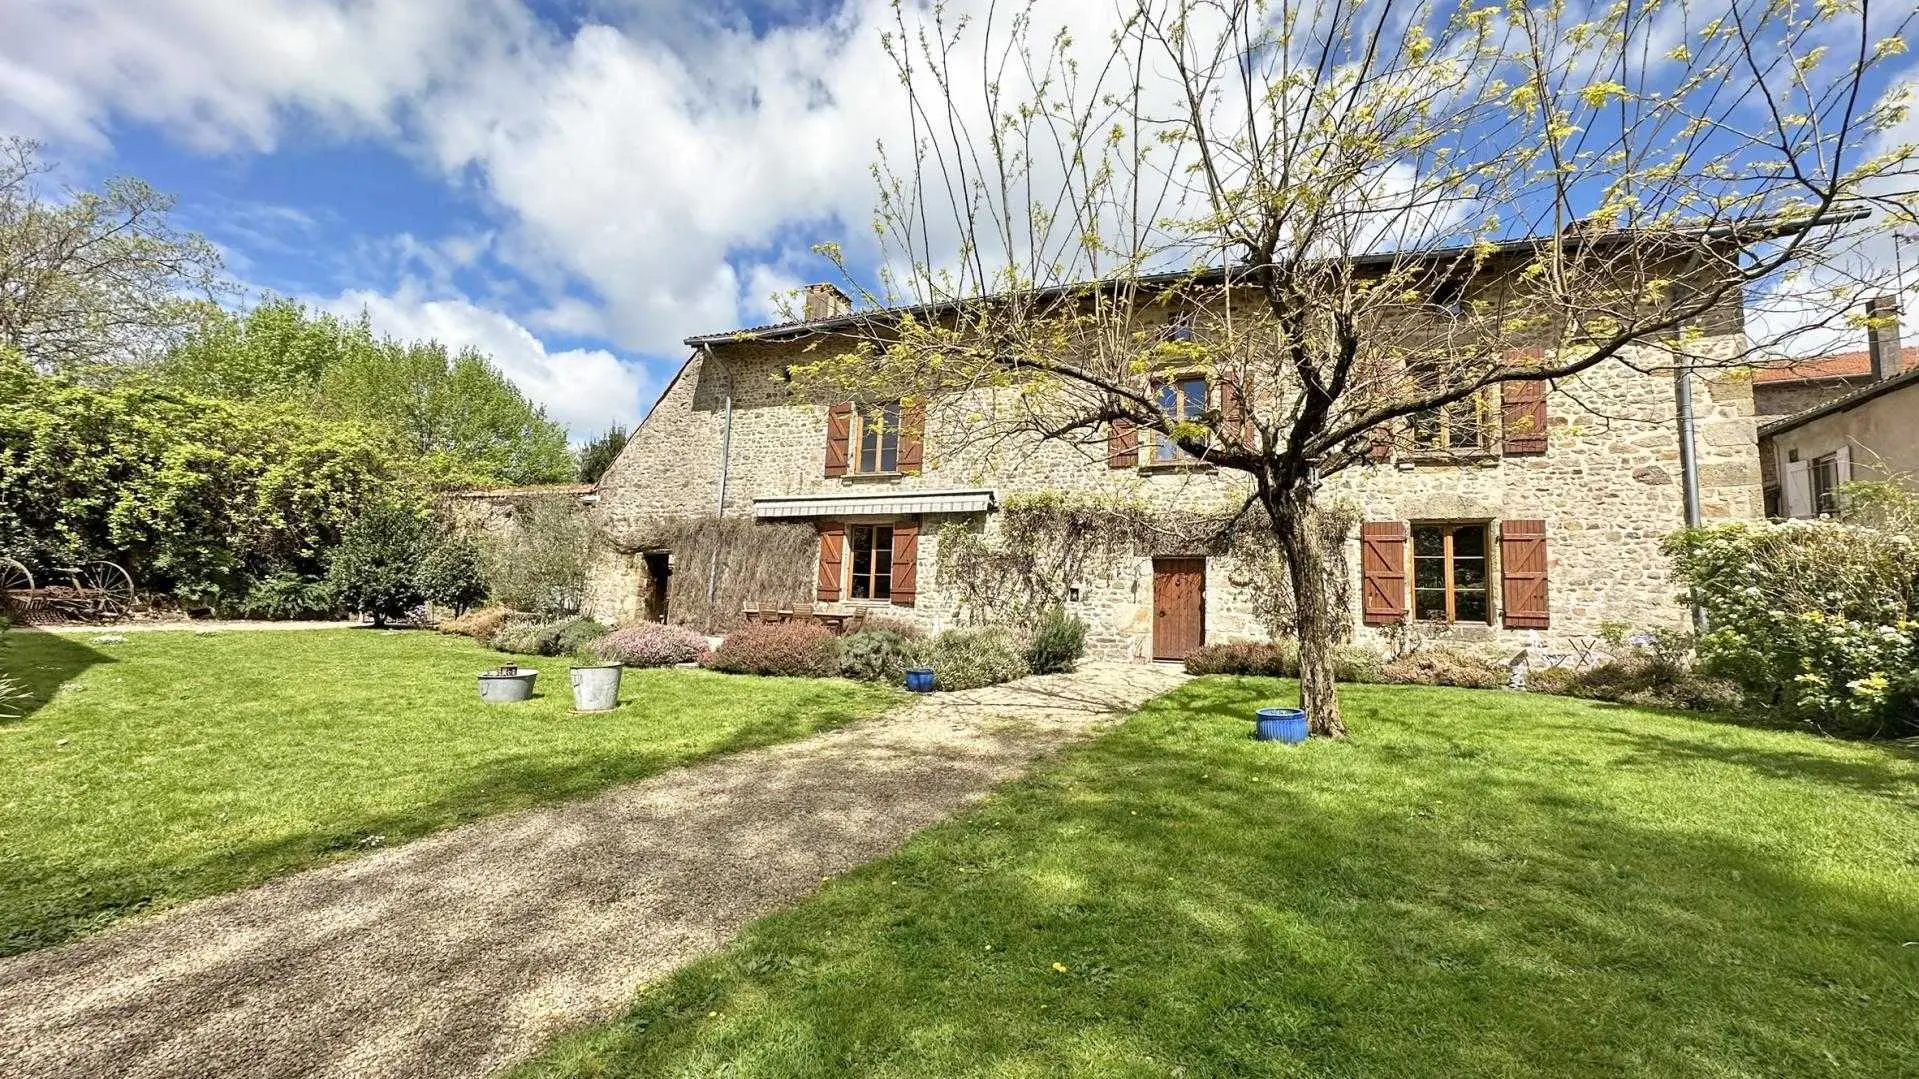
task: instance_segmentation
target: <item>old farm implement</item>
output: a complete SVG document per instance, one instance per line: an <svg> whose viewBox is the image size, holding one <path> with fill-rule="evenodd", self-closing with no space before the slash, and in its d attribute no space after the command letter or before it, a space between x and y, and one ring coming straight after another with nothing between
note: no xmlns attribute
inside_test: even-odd
<svg viewBox="0 0 1919 1079"><path fill-rule="evenodd" d="M77 566L45 567L37 576L23 562L0 556L0 600L11 617L29 624L64 622L116 622L133 616L136 596L133 578L123 567L109 561L92 561Z"/></svg>

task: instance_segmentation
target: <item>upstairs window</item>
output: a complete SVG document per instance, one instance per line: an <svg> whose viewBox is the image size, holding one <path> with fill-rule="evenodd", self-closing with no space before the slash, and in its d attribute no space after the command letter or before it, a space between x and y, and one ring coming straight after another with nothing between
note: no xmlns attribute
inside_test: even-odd
<svg viewBox="0 0 1919 1079"><path fill-rule="evenodd" d="M1158 384L1158 403L1162 412L1173 422L1197 421L1206 410L1208 395L1206 378L1196 375L1167 380ZM1187 458L1172 439L1163 436L1155 440L1153 459L1154 464L1173 464Z"/></svg>
<svg viewBox="0 0 1919 1079"><path fill-rule="evenodd" d="M1414 592L1414 617L1420 621L1490 623L1487 527L1483 524L1415 524L1412 529Z"/></svg>
<svg viewBox="0 0 1919 1079"><path fill-rule="evenodd" d="M858 450L853 456L853 471L862 474L884 474L898 471L898 463L901 422L901 407L898 401L858 405L855 414L854 444Z"/></svg>
<svg viewBox="0 0 1919 1079"><path fill-rule="evenodd" d="M848 598L854 600L890 600L892 595L892 562L894 530L891 525L856 525L848 527L848 538L851 549L851 569L847 590Z"/></svg>
<svg viewBox="0 0 1919 1079"><path fill-rule="evenodd" d="M1412 444L1417 451L1436 453L1467 453L1485 450L1488 446L1492 426L1483 394L1475 396L1417 415L1412 420Z"/></svg>

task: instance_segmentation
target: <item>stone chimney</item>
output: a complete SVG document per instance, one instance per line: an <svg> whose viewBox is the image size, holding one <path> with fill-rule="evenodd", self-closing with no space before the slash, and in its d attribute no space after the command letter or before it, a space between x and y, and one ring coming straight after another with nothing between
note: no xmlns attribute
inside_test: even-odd
<svg viewBox="0 0 1919 1079"><path fill-rule="evenodd" d="M1866 314L1871 323L1868 327L1868 350L1874 382L1882 381L1900 374L1902 370L1902 352L1898 302L1894 296L1882 295L1869 300L1866 305Z"/></svg>
<svg viewBox="0 0 1919 1079"><path fill-rule="evenodd" d="M815 283L804 287L804 320L810 322L835 318L850 314L853 302L844 292L831 283Z"/></svg>

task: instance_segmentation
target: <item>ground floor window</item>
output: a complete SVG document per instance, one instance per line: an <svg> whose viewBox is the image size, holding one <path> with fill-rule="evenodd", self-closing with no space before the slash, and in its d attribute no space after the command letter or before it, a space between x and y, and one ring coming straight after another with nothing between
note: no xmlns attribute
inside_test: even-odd
<svg viewBox="0 0 1919 1079"><path fill-rule="evenodd" d="M1810 462L1808 470L1813 514L1837 514L1839 510L1838 497L1839 481L1838 455L1834 453L1816 458Z"/></svg>
<svg viewBox="0 0 1919 1079"><path fill-rule="evenodd" d="M848 590L849 598L857 600L890 600L892 593L892 569L893 527L889 525L852 525L847 529L851 550L851 574Z"/></svg>
<svg viewBox="0 0 1919 1079"><path fill-rule="evenodd" d="M1467 524L1416 524L1411 528L1414 566L1414 617L1420 621L1467 622L1491 622L1487 527L1484 523Z"/></svg>

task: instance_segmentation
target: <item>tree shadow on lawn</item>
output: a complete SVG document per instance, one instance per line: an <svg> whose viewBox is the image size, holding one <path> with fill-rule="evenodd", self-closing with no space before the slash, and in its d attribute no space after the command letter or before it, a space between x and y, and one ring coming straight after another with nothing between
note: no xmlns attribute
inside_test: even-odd
<svg viewBox="0 0 1919 1079"><path fill-rule="evenodd" d="M46 705L62 686L75 679L95 665L116 662L114 658L82 643L78 635L58 633L16 626L0 636L0 673L18 680L28 694L21 715L14 719L0 718L0 727L22 722Z"/></svg>
<svg viewBox="0 0 1919 1079"><path fill-rule="evenodd" d="M743 725L709 747L619 751L561 763L528 754L490 760L429 800L403 809L320 822L307 833L213 849L193 858L162 866L140 861L144 846L119 852L127 860L117 867L88 862L84 870L18 852L0 861L0 893L32 899L16 908L21 913L0 923L0 957L60 944L129 916L255 885L283 874L402 843L493 816L582 798L711 758L773 745L862 719L868 715L831 688L822 688L795 698L788 714ZM560 718L559 723L618 722L633 715L635 699L623 693L621 710ZM807 717L806 730L795 730L792 717Z"/></svg>
<svg viewBox="0 0 1919 1079"><path fill-rule="evenodd" d="M1607 787L1608 731L1542 729L1537 745L1568 743L1569 756L1535 770L1517 765L1495 717L1438 727L1387 693L1348 693L1354 743L1281 748L1246 738L1253 693L1232 685L1183 690L1048 772L919 837L902 853L839 880L810 902L757 923L733 948L668 980L613 1027L567 1040L529 1074L698 1074L735 1064L762 1074L1121 1074L1254 1075L1687 1074L1900 1075L1918 1050L1919 949L1903 949L1919 907L1882 865L1871 874L1842 873L1741 839L1736 821L1713 830L1656 824ZM1658 794L1712 807L1677 761ZM1886 814L1877 802L1853 799L1832 810Z"/></svg>

